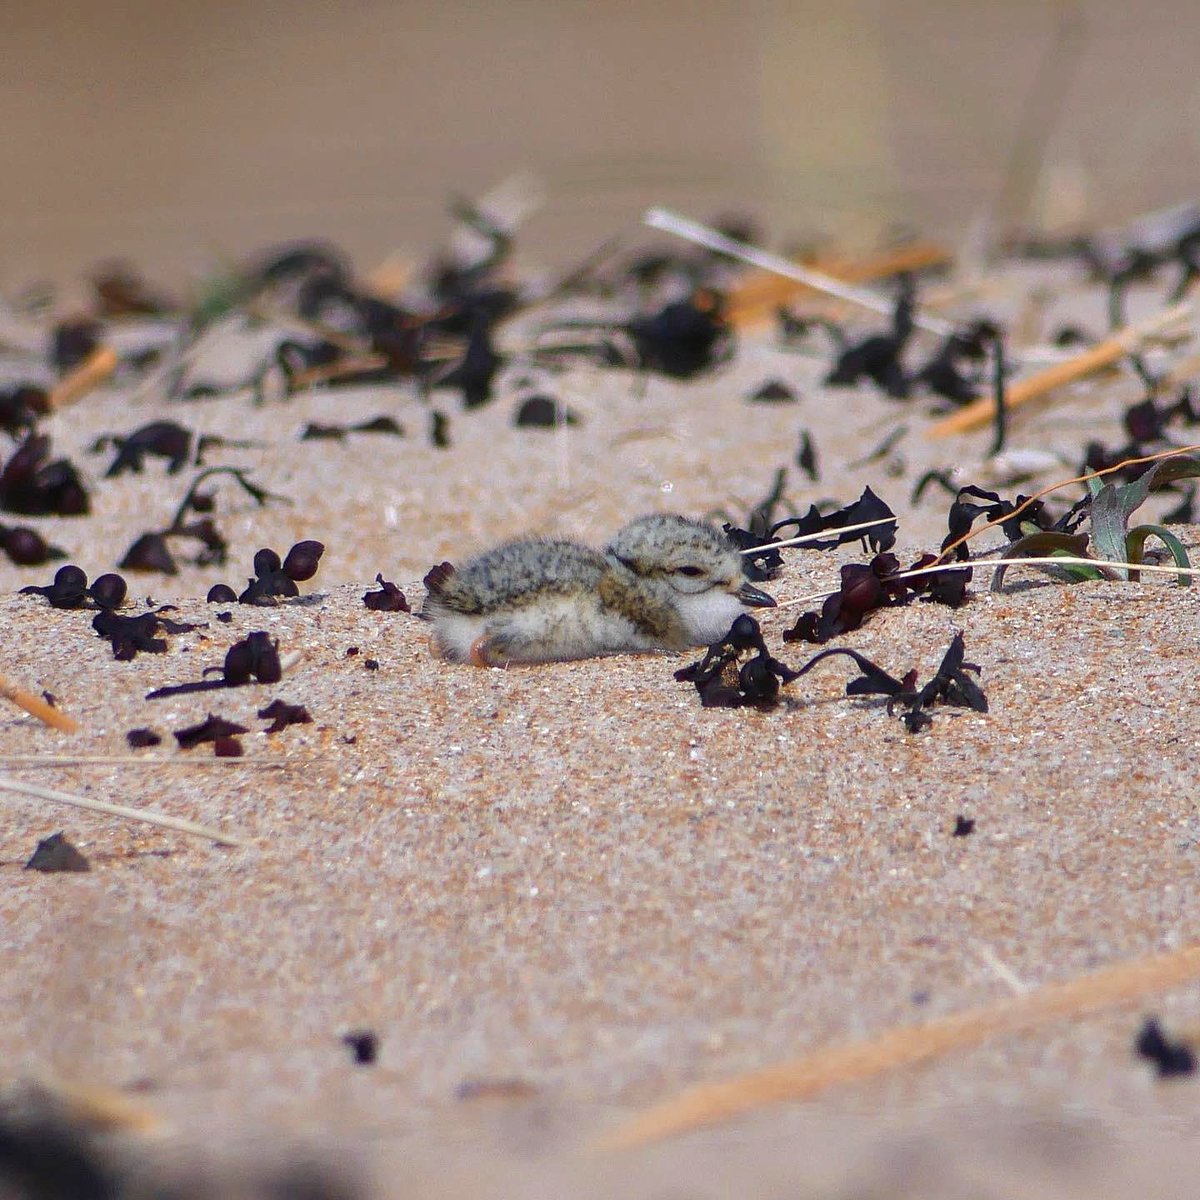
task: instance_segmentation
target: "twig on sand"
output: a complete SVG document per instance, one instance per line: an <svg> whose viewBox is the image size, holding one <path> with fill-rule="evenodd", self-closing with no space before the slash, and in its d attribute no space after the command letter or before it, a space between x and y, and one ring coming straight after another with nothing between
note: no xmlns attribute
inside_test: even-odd
<svg viewBox="0 0 1200 1200"><path fill-rule="evenodd" d="M48 395L47 402L51 411L56 411L82 398L113 375L118 365L118 355L111 347L100 346L59 382Z"/></svg>
<svg viewBox="0 0 1200 1200"><path fill-rule="evenodd" d="M1124 327L1114 335L1080 354L1013 383L1006 391L1006 404L1010 411L1048 394L1055 389L1084 378L1114 364L1143 341L1160 333L1191 315L1192 305L1187 301L1165 309L1144 321ZM986 424L995 417L996 405L994 396L983 396L932 425L926 432L927 438L939 438L970 431Z"/></svg>
<svg viewBox="0 0 1200 1200"><path fill-rule="evenodd" d="M152 1134L160 1131L164 1123L158 1115L133 1099L125 1092L111 1086L69 1081L39 1072L31 1078L28 1085L39 1095L39 1099L65 1118L70 1125L94 1133L119 1133Z"/></svg>
<svg viewBox="0 0 1200 1200"><path fill-rule="evenodd" d="M45 724L64 732L77 732L80 727L78 722L41 698L11 683L0 675L0 697L7 699Z"/></svg>
<svg viewBox="0 0 1200 1200"><path fill-rule="evenodd" d="M1151 994L1200 979L1200 944L1183 949L1121 963L1064 982L1051 984L993 1004L915 1026L896 1027L872 1038L819 1050L805 1057L688 1090L653 1107L597 1140L591 1148L596 1151L624 1150L652 1143L728 1120L771 1104L805 1099L835 1085L863 1080L960 1050L970 1049L992 1038L1026 1032L1059 1019L1081 1017L1107 1007L1133 1003Z"/></svg>
<svg viewBox="0 0 1200 1200"><path fill-rule="evenodd" d="M82 809L142 822L213 841L219 844L253 848L254 843L244 837L151 810L145 810L94 800L5 777L0 777L0 792L11 792L70 805Z"/></svg>

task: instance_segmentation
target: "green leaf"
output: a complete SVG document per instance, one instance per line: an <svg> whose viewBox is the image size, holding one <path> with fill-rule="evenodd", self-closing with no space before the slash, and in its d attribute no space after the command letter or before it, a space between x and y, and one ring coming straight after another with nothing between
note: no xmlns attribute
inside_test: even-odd
<svg viewBox="0 0 1200 1200"><path fill-rule="evenodd" d="M1149 536L1155 536L1166 545L1172 556L1176 566L1190 568L1190 561L1186 550L1179 538L1164 526L1153 524L1142 524L1129 531L1126 541L1127 559L1131 565L1141 563L1144 557L1144 545ZM1184 587L1190 586L1191 575L1182 574L1177 577L1179 586ZM1137 581L1140 575L1135 569L1129 572L1131 580Z"/></svg>
<svg viewBox="0 0 1200 1200"><path fill-rule="evenodd" d="M1088 485L1093 495L1091 510L1091 527L1094 546L1100 557L1116 561L1128 561L1126 547L1129 518L1146 499L1152 489L1183 478L1200 477L1200 459L1185 455L1176 455L1158 461L1134 481L1126 484L1105 484L1097 490L1094 486L1097 480L1089 480ZM1120 572L1117 577L1129 578L1129 572Z"/></svg>
<svg viewBox="0 0 1200 1200"><path fill-rule="evenodd" d="M1088 536L1084 534L1071 535L1052 531L1041 531L1017 540L1005 549L1001 557L1005 559L1014 559L1060 555L1072 557L1088 557ZM1098 579L1107 576L1103 569L1070 564L1056 569L1078 580ZM1005 564L996 567L990 587L992 591L1001 591L1004 574L1008 568Z"/></svg>

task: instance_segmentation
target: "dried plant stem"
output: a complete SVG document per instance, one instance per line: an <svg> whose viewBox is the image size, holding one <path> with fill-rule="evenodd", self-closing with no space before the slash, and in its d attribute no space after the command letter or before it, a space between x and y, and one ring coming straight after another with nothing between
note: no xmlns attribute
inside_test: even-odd
<svg viewBox="0 0 1200 1200"><path fill-rule="evenodd" d="M911 242L864 258L856 259L833 258L819 259L811 264L811 269L819 271L831 278L847 283L864 283L949 263L951 256L945 247L929 242ZM770 321L780 305L812 292L811 288L792 280L785 280L772 273L764 273L751 277L732 290L727 297L726 316L733 326L743 328Z"/></svg>
<svg viewBox="0 0 1200 1200"><path fill-rule="evenodd" d="M804 1057L719 1082L697 1086L646 1111L592 1144L593 1151L623 1150L651 1143L727 1120L770 1104L806 1099L830 1087L871 1078L956 1051L970 1049L992 1038L1030 1031L1055 1020L1082 1016L1110 1006L1134 1003L1145 996L1200 979L1200 945L1121 963L1061 983L1051 984L999 1002L916 1026L899 1026L872 1038L820 1050Z"/></svg>
<svg viewBox="0 0 1200 1200"><path fill-rule="evenodd" d="M727 237L716 230L662 208L651 208L644 214L643 224L668 233L801 284L812 289L890 317L894 307L889 300L870 291L841 281L819 271L796 264L788 259ZM952 323L918 312L913 324L944 337L954 330Z"/></svg>
<svg viewBox="0 0 1200 1200"><path fill-rule="evenodd" d="M380 369L387 366L389 360L382 354L369 353L353 355L328 365L310 368L296 374L291 383L292 390L296 392L356 374Z"/></svg>
<svg viewBox="0 0 1200 1200"><path fill-rule="evenodd" d="M1113 336L1080 354L1016 382L1007 389L1007 408L1012 410L1043 396L1055 389L1083 378L1117 362L1140 343L1188 317L1192 311L1191 302L1183 302L1161 311L1145 321L1125 327ZM987 424L995 417L996 405L994 396L984 396L931 426L926 432L927 438L940 438L972 430Z"/></svg>
<svg viewBox="0 0 1200 1200"><path fill-rule="evenodd" d="M4 697L45 724L64 732L76 732L81 728L77 721L48 703L44 699L14 685L0 675L0 696Z"/></svg>
<svg viewBox="0 0 1200 1200"><path fill-rule="evenodd" d="M118 364L118 356L112 348L101 345L73 370L65 376L49 394L47 402L52 412L77 401L112 376Z"/></svg>
<svg viewBox="0 0 1200 1200"><path fill-rule="evenodd" d="M0 776L0 790L70 805L82 809L142 822L213 841L220 844L252 848L254 843L244 837L150 810L145 810L94 800Z"/></svg>
<svg viewBox="0 0 1200 1200"><path fill-rule="evenodd" d="M68 1081L42 1072L32 1077L32 1085L64 1115L71 1125L95 1133L123 1132L141 1134L157 1133L164 1123L156 1114L121 1091L110 1086Z"/></svg>

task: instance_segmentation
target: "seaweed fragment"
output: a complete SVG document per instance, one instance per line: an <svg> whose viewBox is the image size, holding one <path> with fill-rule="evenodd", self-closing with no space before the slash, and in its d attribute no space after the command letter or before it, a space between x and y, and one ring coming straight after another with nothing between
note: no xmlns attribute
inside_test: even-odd
<svg viewBox="0 0 1200 1200"><path fill-rule="evenodd" d="M217 671L221 677L159 688L147 693L146 699L156 699L247 685L253 680L263 683L277 683L282 677L282 666L278 652L278 642L263 631L255 631L233 644L226 653L222 668L205 668L204 676Z"/></svg>
<svg viewBox="0 0 1200 1200"><path fill-rule="evenodd" d="M51 439L48 435L31 433L17 448L0 471L0 510L25 515L81 516L90 513L90 498L74 465L67 458L50 461Z"/></svg>
<svg viewBox="0 0 1200 1200"><path fill-rule="evenodd" d="M377 573L376 582L380 585L378 591L366 591L363 596L363 603L369 610L381 612L411 612L410 606L404 594L395 583L384 579L381 573Z"/></svg>
<svg viewBox="0 0 1200 1200"><path fill-rule="evenodd" d="M263 732L269 735L277 733L291 725L312 723L312 719L306 707L302 705L285 703L282 699L277 699L257 711L258 718L271 721L271 725Z"/></svg>
<svg viewBox="0 0 1200 1200"><path fill-rule="evenodd" d="M673 677L680 682L693 682L704 707L746 707L771 708L777 704L781 685L791 682L799 674L770 654L757 621L744 613L735 619L725 637L709 646L703 658L675 672ZM743 656L752 652L753 656L742 662Z"/></svg>
<svg viewBox="0 0 1200 1200"><path fill-rule="evenodd" d="M386 415L381 415L355 424L345 425L310 422L306 424L300 435L300 440L343 440L352 433L386 434L399 437L404 437L404 428L391 417Z"/></svg>
<svg viewBox="0 0 1200 1200"><path fill-rule="evenodd" d="M92 607L104 610L118 608L124 601L127 590L126 581L119 575L110 572L100 576L89 586L87 574L77 566L69 564L58 569L51 584L45 586L28 585L20 589L20 594L35 594L44 596L52 607L63 609L78 609Z"/></svg>
<svg viewBox="0 0 1200 1200"><path fill-rule="evenodd" d="M181 750L190 750L206 742L216 742L222 739L232 738L250 731L247 728L219 716L210 713L203 722L172 732Z"/></svg>
<svg viewBox="0 0 1200 1200"><path fill-rule="evenodd" d="M910 395L911 382L902 361L902 355L914 329L913 314L915 302L915 288L910 276L903 276L894 309L891 333L872 335L845 348L826 377L825 384L834 387L852 386L868 378L893 399L905 399Z"/></svg>
<svg viewBox="0 0 1200 1200"><path fill-rule="evenodd" d="M575 426L579 425L579 418L575 412L550 396L536 395L526 398L520 405L514 418L514 425L519 428L554 428L560 425Z"/></svg>
<svg viewBox="0 0 1200 1200"><path fill-rule="evenodd" d="M245 471L233 467L217 466L203 469L193 480L178 507L170 524L164 529L146 532L138 536L117 565L122 569L158 572L169 575L177 574L178 568L169 546L169 540L180 538L199 541L201 548L195 560L196 565L222 565L226 560L228 544L211 517L206 515L213 507L211 494L200 492L200 483L216 475L230 475L260 507L270 500L283 500L249 480ZM195 513L197 519L187 519Z"/></svg>
<svg viewBox="0 0 1200 1200"><path fill-rule="evenodd" d="M1145 1059L1152 1063L1158 1078L1178 1078L1193 1074L1197 1068L1195 1052L1185 1041L1172 1039L1167 1036L1156 1018L1147 1016L1134 1041L1134 1050L1138 1057Z"/></svg>
<svg viewBox="0 0 1200 1200"><path fill-rule="evenodd" d="M161 615L167 608L130 616L120 616L109 608L100 612L93 618L93 627L99 637L112 643L114 660L131 662L139 652L158 654L166 653L167 641L157 635L162 632L173 635L191 632L202 627L200 624L174 621Z"/></svg>
<svg viewBox="0 0 1200 1200"><path fill-rule="evenodd" d="M67 839L64 833L59 832L39 841L33 853L24 866L24 870L33 870L45 873L83 873L91 871L91 866L85 855Z"/></svg>
<svg viewBox="0 0 1200 1200"><path fill-rule="evenodd" d="M932 724L932 715L927 710L936 704L966 708L985 714L989 708L987 697L970 673L978 675L982 668L965 660L965 647L962 632L957 632L935 673L926 684L917 689L915 668L910 670L899 680L859 652L841 647L820 652L799 669L802 676L823 660L840 654L851 658L861 673L846 685L846 695L851 696L878 694L887 697L887 710L890 717L897 706L904 706L901 719L909 733L916 733Z"/></svg>

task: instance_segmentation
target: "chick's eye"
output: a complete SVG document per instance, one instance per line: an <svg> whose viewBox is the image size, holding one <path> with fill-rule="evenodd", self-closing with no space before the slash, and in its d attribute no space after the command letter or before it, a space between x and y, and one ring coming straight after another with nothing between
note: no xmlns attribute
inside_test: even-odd
<svg viewBox="0 0 1200 1200"><path fill-rule="evenodd" d="M690 577L700 577L703 573L703 569L696 566L684 566L677 568L676 573L683 576Z"/></svg>

